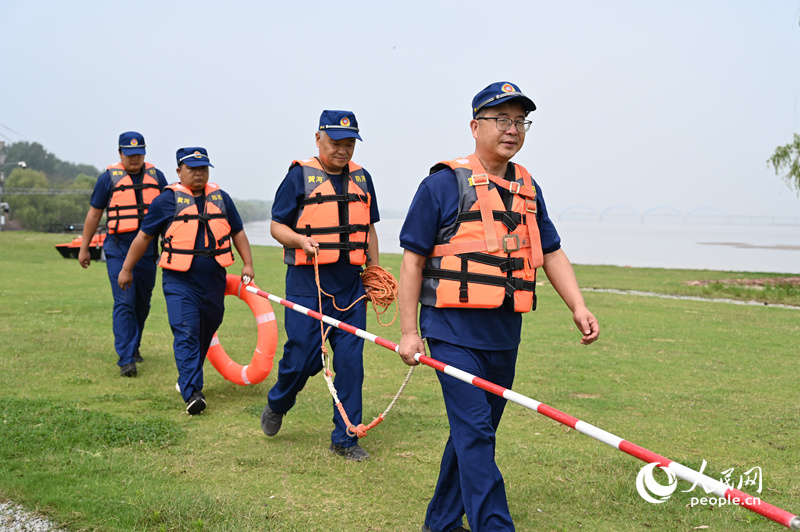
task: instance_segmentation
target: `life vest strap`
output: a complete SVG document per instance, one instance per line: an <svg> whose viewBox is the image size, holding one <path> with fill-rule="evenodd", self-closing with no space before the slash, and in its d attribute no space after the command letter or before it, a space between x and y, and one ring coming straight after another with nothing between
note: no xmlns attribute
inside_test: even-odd
<svg viewBox="0 0 800 532"><path fill-rule="evenodd" d="M210 219L220 219L224 218L227 219L227 215L224 213L198 214L180 214L175 216L173 221L180 221L187 222L191 220L198 220L203 223L207 223Z"/></svg>
<svg viewBox="0 0 800 532"><path fill-rule="evenodd" d="M129 210L136 209L140 211L144 210L149 208L149 204L141 203L131 205L127 205L111 206L107 207L107 210L110 216L112 211L117 212L124 210Z"/></svg>
<svg viewBox="0 0 800 532"><path fill-rule="evenodd" d="M428 256L431 257L437 257L441 256L475 252L482 253L486 253L488 249L484 240L471 241L443 244L436 245ZM531 244L529 238L519 238L519 249L531 248ZM496 242L498 250L503 249L507 246L507 242L502 238L498 238Z"/></svg>
<svg viewBox="0 0 800 532"><path fill-rule="evenodd" d="M146 213L140 212L136 214L124 215L120 215L116 214L114 215L110 214L107 216L107 220L110 221L128 219L143 219Z"/></svg>
<svg viewBox="0 0 800 532"><path fill-rule="evenodd" d="M469 261L494 266L500 268L501 272L505 273L509 271L525 270L524 257L500 257L493 255L489 255L481 253L466 253L456 255L456 256Z"/></svg>
<svg viewBox="0 0 800 532"><path fill-rule="evenodd" d="M367 250L369 245L368 242L321 242L318 247L322 250L339 250L348 251L363 250Z"/></svg>
<svg viewBox="0 0 800 532"><path fill-rule="evenodd" d="M133 190L150 188L161 189L157 184L141 182L142 183L138 183L126 185L125 184L121 185L116 185L111 189L112 193L116 191Z"/></svg>
<svg viewBox="0 0 800 532"><path fill-rule="evenodd" d="M170 255L174 254L177 255L185 255L204 256L213 258L214 257L228 253L232 253L231 249L222 249L218 248L198 250L186 250L176 249L171 246L166 246L162 245L162 251L166 252Z"/></svg>
<svg viewBox="0 0 800 532"><path fill-rule="evenodd" d="M517 226L526 223L526 216L514 211L493 211L493 220L503 223L506 228L511 232L515 230ZM481 213L478 211L470 211L457 214L456 223L481 221Z"/></svg>
<svg viewBox="0 0 800 532"><path fill-rule="evenodd" d="M466 292L466 283L473 283L494 286L500 286L505 288L506 296L513 297L515 291L520 290L535 292L535 281L528 281L518 277L514 277L496 276L462 271L455 271L425 267L422 272L423 278L458 281L461 282L460 298L463 302L467 302L466 298L462 297Z"/></svg>
<svg viewBox="0 0 800 532"><path fill-rule="evenodd" d="M329 202L344 202L351 203L356 202L367 203L368 199L366 195L352 193L348 193L335 195L323 195L318 193L313 196L306 198L301 201L301 205L318 204Z"/></svg>
<svg viewBox="0 0 800 532"><path fill-rule="evenodd" d="M497 243L497 235L493 221L493 212L491 209L491 202L489 194L487 174L473 174L471 179L477 196L477 200L486 244L488 252L496 252L500 249ZM479 180L483 177L483 181Z"/></svg>
<svg viewBox="0 0 800 532"><path fill-rule="evenodd" d="M522 197L528 199L536 200L536 193L535 188L526 186L521 186L516 181L512 182L494 175L489 174L488 176L489 180L497 186Z"/></svg>
<svg viewBox="0 0 800 532"><path fill-rule="evenodd" d="M368 232L370 226L363 224L346 224L348 225L325 227L321 227L313 228L308 225L303 228L295 228L295 230L298 234L302 234L306 236L329 234L350 234L358 232Z"/></svg>

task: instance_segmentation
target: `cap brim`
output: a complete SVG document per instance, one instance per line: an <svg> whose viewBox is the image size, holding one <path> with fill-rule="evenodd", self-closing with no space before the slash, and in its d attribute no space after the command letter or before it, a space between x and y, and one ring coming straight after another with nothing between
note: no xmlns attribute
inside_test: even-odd
<svg viewBox="0 0 800 532"><path fill-rule="evenodd" d="M323 130L330 138L335 140L339 140L347 138L355 138L359 140L363 140L358 133L351 131L339 131L332 129Z"/></svg>
<svg viewBox="0 0 800 532"><path fill-rule="evenodd" d="M191 167L198 167L205 166L214 167L211 163L207 161L186 159L183 162L186 166Z"/></svg>
<svg viewBox="0 0 800 532"><path fill-rule="evenodd" d="M137 155L141 154L142 155L146 154L146 152L145 148L139 147L135 148L120 148L122 152L122 154L128 156Z"/></svg>
<svg viewBox="0 0 800 532"><path fill-rule="evenodd" d="M527 114L536 110L536 105L531 99L524 95L519 93L509 93L508 97L501 98L485 105L480 109L483 109L509 102L519 103L523 106L523 110Z"/></svg>

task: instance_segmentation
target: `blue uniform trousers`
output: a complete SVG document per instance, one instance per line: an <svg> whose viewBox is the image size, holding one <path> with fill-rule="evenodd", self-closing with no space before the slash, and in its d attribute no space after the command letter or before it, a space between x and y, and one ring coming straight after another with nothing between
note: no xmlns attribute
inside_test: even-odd
<svg viewBox="0 0 800 532"><path fill-rule="evenodd" d="M163 285L163 289L167 307L169 323L174 337L173 347L176 364L179 373L178 382L183 400L188 401L192 394L203 389L203 366L213 335L222 323L224 312L225 285L200 288L194 285L174 280L165 276Z"/></svg>
<svg viewBox="0 0 800 532"><path fill-rule="evenodd" d="M278 380L268 393L268 404L274 412L284 414L295 404L297 394L302 390L309 378L322 370L320 322L290 309L285 309L285 328L287 336L283 356L279 363ZM335 375L334 384L339 398L352 424L357 426L362 421L363 348L364 340L347 332L332 327L327 337L333 352L332 364ZM354 307L345 312L336 311L330 298L322 297L322 313L361 329L366 328L366 306L364 300L359 301ZM332 443L349 448L357 443L358 437L347 435L345 425L338 410L334 408L333 420L335 427L331 435ZM318 309L317 297L286 296L293 302L314 310Z"/></svg>
<svg viewBox="0 0 800 532"><path fill-rule="evenodd" d="M502 475L495 462L496 432L507 400L437 371L442 390L450 427L450 434L443 453L436 489L427 509L425 523L434 532L446 532L463 525L462 518L465 513L472 532L498 532L515 530L508 507ZM494 351L467 348L428 338L430 357L510 389L514 380L517 349Z"/></svg>
<svg viewBox="0 0 800 532"><path fill-rule="evenodd" d="M133 281L130 287L124 291L119 287L117 279L125 258L124 254L120 256L107 254L106 258L108 274L112 290L114 303L112 316L115 348L119 358L117 365L121 366L134 362L134 355L139 349L145 322L150 310L150 301L155 282L157 267L152 257L140 259L133 269ZM114 238L112 235L106 238Z"/></svg>

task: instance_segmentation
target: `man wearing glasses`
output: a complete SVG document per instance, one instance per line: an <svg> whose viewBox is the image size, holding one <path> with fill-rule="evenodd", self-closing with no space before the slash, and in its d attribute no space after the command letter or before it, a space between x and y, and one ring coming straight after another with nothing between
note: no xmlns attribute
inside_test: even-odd
<svg viewBox="0 0 800 532"><path fill-rule="evenodd" d="M473 98L471 129L475 142L475 152L467 157L438 163L419 186L400 234L400 242L404 250L398 296L401 324L400 356L406 364L415 365L414 354L426 352L421 336L426 338L431 357L507 388L512 388L523 314L536 308L535 270L542 266L547 277L572 312L574 321L582 335L581 344L590 344L598 338L600 325L584 303L572 266L561 247L560 237L548 215L540 188L522 166L509 162L522 147L531 122L526 118L537 106L511 82L494 82ZM451 430L444 450L437 487L427 509L423 531L448 532L464 530L462 518L465 514L472 531L514 531L501 474L494 460L496 432L506 400L442 373L438 373ZM421 335L417 328L418 302Z"/></svg>

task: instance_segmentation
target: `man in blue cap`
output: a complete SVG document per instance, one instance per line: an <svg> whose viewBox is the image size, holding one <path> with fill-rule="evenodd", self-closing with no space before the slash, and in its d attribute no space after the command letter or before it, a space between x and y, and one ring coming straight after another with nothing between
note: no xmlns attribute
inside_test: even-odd
<svg viewBox="0 0 800 532"><path fill-rule="evenodd" d="M361 140L355 115L350 111L324 110L315 137L319 155L303 161L293 161L285 178L277 190L272 209L271 235L284 246L284 261L287 265L286 280L286 298L362 329L366 327L366 302L362 299L352 307L347 307L365 293L360 277L362 266L379 265L378 241L374 224L380 220L372 178L366 170L351 161L357 139ZM262 429L267 436L275 436L281 427L283 416L291 409L309 377L317 374L323 367L321 353L323 345L318 321L287 309L284 316L287 337L276 383L269 392L261 420ZM333 364L337 394L352 424L358 426L362 419L363 339L332 327L327 338L334 352ZM330 451L347 459L360 461L369 458L368 453L361 448L355 435L349 434L341 415L334 409ZM318 309L318 290L322 290L322 308ZM315 262L319 272L319 288L315 276Z"/></svg>
<svg viewBox="0 0 800 532"><path fill-rule="evenodd" d="M83 228L83 237L78 257L79 263L85 269L91 262L89 248L91 240L97 230L104 211L107 211L107 225L108 233L103 245L114 302L112 318L116 349L121 376L132 377L137 375L137 364L144 360L139 351L145 321L149 313L151 296L156 276L156 254L155 245L151 245L143 254L133 270L133 281L132 290L125 292L118 288L117 277L129 248L151 203L168 184L162 172L144 160L146 144L142 135L134 130L120 134L118 146L120 162L109 166L96 182Z"/></svg>
<svg viewBox="0 0 800 532"><path fill-rule="evenodd" d="M186 413L196 416L207 407L203 392L203 364L213 336L223 321L227 268L235 262L231 242L243 261L241 275L243 284L247 285L254 277L250 246L237 210L229 195L216 184L208 182L210 162L207 151L200 147L190 147L177 150L177 172L180 182L170 184L153 202L118 276L119 287L125 291L132 283L134 266L158 234L162 236L162 251L159 264L163 269L163 290L166 301L170 326L174 337L174 354L179 375L178 388L186 404Z"/></svg>
<svg viewBox="0 0 800 532"><path fill-rule="evenodd" d="M550 218L539 186L524 168L510 160L521 149L531 123L526 116L537 107L514 83L496 82L482 90L473 98L471 128L476 150L467 157L438 163L420 184L399 236L404 252L400 275L398 300L401 324L400 357L409 365L417 364L414 354L426 352L421 336L426 338L431 357L506 388L512 388L523 314L535 308L536 268L543 267L547 277L572 312L574 321L582 335L581 344L591 344L599 335L598 322L585 305L571 265L561 247L560 238ZM496 433L506 400L437 371L450 425L450 434L444 450L437 485L426 514L423 531L443 532L462 531L464 514L473 532L515 530L506 499L503 478L495 462ZM418 303L420 333L417 328Z"/></svg>

